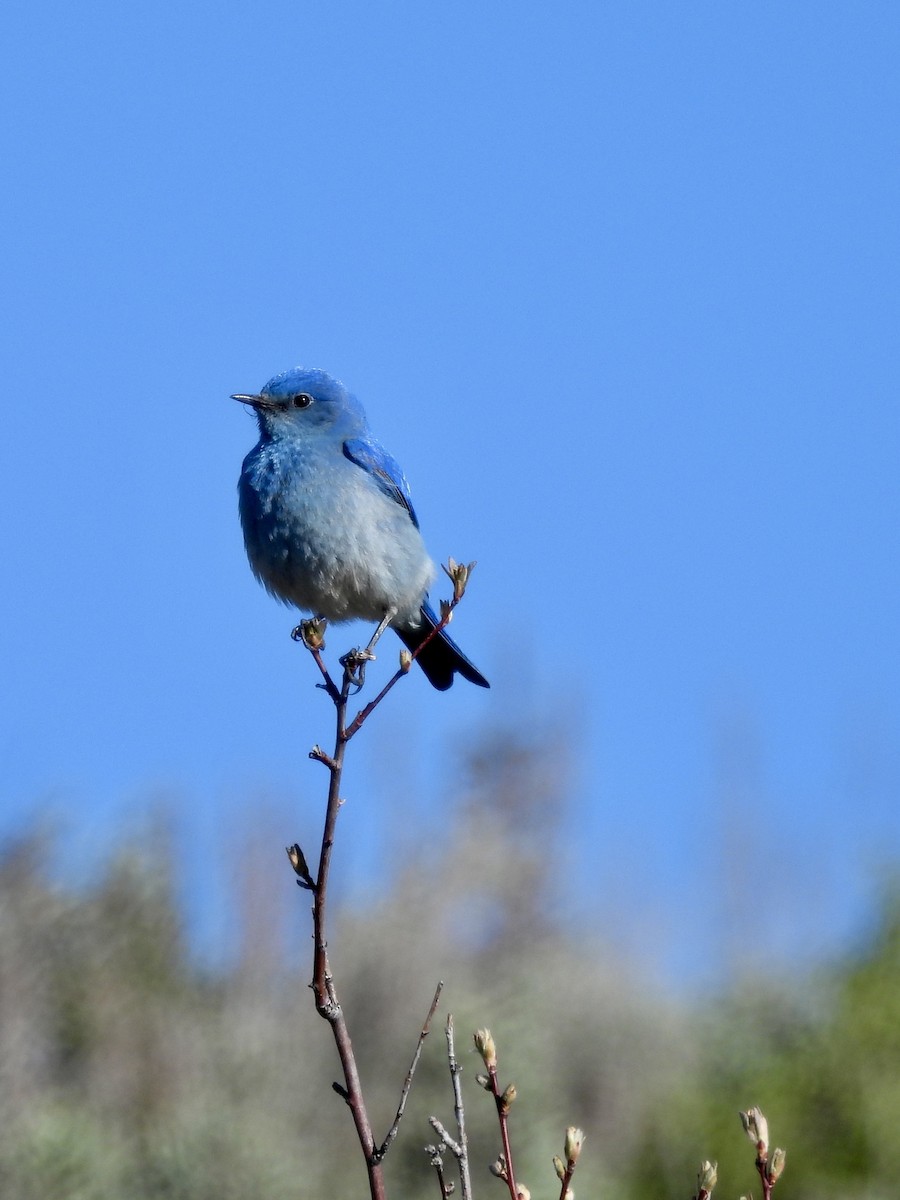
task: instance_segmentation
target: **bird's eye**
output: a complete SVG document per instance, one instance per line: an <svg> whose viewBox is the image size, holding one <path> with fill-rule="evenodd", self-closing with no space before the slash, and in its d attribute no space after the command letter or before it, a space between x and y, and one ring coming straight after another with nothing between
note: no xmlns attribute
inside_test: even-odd
<svg viewBox="0 0 900 1200"><path fill-rule="evenodd" d="M306 393L300 393L295 395L291 399L291 404L294 408L303 409L309 406L313 400L312 396Z"/></svg>

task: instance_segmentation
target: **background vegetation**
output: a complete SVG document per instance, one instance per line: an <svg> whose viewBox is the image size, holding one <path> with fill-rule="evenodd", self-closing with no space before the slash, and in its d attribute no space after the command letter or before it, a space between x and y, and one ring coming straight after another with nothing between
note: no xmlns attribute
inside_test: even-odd
<svg viewBox="0 0 900 1200"><path fill-rule="evenodd" d="M401 855L378 904L341 910L333 938L334 956L374 1122L382 1135L394 1114L399 1088L437 978L446 980L442 1012L453 1011L463 1058L476 1193L502 1194L485 1169L499 1148L490 1101L473 1081L481 1061L468 1051L471 1029L489 1024L499 1044L502 1076L519 1087L512 1118L520 1177L536 1196L555 1195L551 1155L560 1151L564 1125L581 1124L589 1139L575 1183L578 1196L688 1199L701 1158L719 1159L719 1195L733 1197L758 1185L736 1111L758 1102L790 1158L779 1196L816 1200L894 1197L900 1172L900 901L889 888L867 941L827 967L788 981L757 970L705 998L663 996L607 947L561 916L556 895L565 854L565 747L548 739L494 734L471 753L440 838ZM288 863L268 902L242 883L258 869L249 846L225 860L242 920L232 959L213 970L199 962L186 937L172 842L161 827L128 842L88 888L67 885L63 846L39 831L6 846L0 865L0 1194L7 1200L206 1200L363 1195L366 1187L351 1124L330 1084L338 1069L331 1040L312 1008L306 894L292 888ZM440 1017L431 1036L387 1172L391 1194L413 1198L438 1193L421 1147L433 1139L426 1116L452 1117ZM753 896L747 896L747 930L752 939Z"/></svg>

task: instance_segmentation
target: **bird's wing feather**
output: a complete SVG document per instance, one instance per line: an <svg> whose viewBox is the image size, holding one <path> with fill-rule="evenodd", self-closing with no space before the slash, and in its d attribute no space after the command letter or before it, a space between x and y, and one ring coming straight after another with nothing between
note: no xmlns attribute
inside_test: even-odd
<svg viewBox="0 0 900 1200"><path fill-rule="evenodd" d="M379 488L391 499L406 509L414 525L418 528L419 524L412 503L408 484L398 463L375 439L354 439L343 443L343 454L353 463L368 473Z"/></svg>

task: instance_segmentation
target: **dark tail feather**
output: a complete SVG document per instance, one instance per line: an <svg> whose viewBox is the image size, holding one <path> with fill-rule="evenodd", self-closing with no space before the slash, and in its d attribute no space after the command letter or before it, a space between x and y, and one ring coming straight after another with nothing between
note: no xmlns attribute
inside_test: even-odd
<svg viewBox="0 0 900 1200"><path fill-rule="evenodd" d="M476 685L487 688L490 684L466 657L444 629L423 648L416 660L433 686L439 690L446 690L452 685L455 673L459 672L464 678ZM439 621L427 601L421 608L422 624L416 629L395 629L398 635L409 650L413 653L437 625Z"/></svg>

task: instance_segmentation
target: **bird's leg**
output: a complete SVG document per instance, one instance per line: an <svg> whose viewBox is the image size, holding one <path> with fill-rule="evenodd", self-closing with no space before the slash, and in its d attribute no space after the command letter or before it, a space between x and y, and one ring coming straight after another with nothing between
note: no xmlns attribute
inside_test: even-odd
<svg viewBox="0 0 900 1200"><path fill-rule="evenodd" d="M373 648L376 644L396 614L397 609L393 606L386 611L366 647L353 649L339 661L348 673L350 682L358 694L364 684L366 663L375 659Z"/></svg>
<svg viewBox="0 0 900 1200"><path fill-rule="evenodd" d="M365 650L371 654L374 647L397 613L396 607L392 607L387 609L381 621L374 632Z"/></svg>

